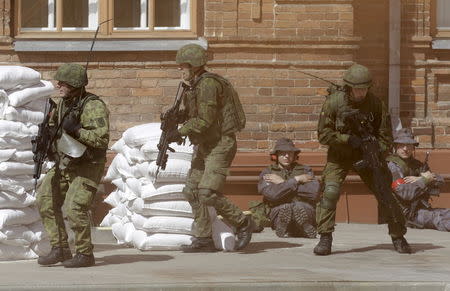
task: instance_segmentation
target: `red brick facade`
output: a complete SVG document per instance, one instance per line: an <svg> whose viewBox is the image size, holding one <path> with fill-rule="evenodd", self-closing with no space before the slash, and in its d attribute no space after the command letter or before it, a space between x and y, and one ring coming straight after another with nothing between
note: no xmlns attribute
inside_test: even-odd
<svg viewBox="0 0 450 291"><path fill-rule="evenodd" d="M198 36L207 39L209 58L208 68L230 79L238 90L247 115L248 123L246 129L238 135L239 151L244 152L267 152L275 139L284 136L294 139L304 152L319 151L324 153L325 149L318 144L316 130L318 118L326 93L327 83L301 73L304 71L333 82L340 82L343 73L354 61L369 66L374 76L373 91L387 103L389 89L390 5L396 1L379 0L198 0ZM435 15L436 3L432 0L401 0L400 57L400 114L403 126L412 126L423 147L450 148L450 50L437 50L432 48L432 43L435 38ZM159 113L173 101L179 76L175 62L175 51L122 52L95 52L89 70L89 90L103 97L110 109L112 142L118 139L125 129L137 124L159 121ZM43 73L44 78L51 79L54 72L61 63L68 62L84 63L88 54L84 52L15 52L12 45L14 39L13 0L0 0L0 64L15 64L29 66Z"/></svg>

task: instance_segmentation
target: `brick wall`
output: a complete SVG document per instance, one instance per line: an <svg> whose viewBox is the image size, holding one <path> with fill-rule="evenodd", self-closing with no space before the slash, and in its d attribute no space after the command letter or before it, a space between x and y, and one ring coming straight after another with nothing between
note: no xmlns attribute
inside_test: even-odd
<svg viewBox="0 0 450 291"><path fill-rule="evenodd" d="M295 139L300 147L313 151L322 150L317 141L316 126L321 105L325 98L327 83L305 75L302 70L333 82L340 82L343 72L355 61L368 66L374 74L374 92L387 103L389 63L388 55L389 41L389 0L208 0L199 5L201 13L199 21L201 34L209 41L209 69L229 78L239 92L247 114L248 126L239 136L239 149L243 151L265 151L271 146L274 139L285 136ZM432 38L432 0L402 0L402 28L401 115L404 126L413 126L423 146L448 147L450 94L450 72L448 68L449 53L430 49ZM158 121L160 112L172 102L179 76L174 60L175 52L121 52L101 53L95 52L89 68L89 90L102 96L111 110L112 141L117 140L125 129L139 123ZM16 53L11 48L11 0L0 0L0 64L20 64L32 67L42 72L45 79L50 79L58 66L67 61L83 63L88 54L77 52L51 53Z"/></svg>

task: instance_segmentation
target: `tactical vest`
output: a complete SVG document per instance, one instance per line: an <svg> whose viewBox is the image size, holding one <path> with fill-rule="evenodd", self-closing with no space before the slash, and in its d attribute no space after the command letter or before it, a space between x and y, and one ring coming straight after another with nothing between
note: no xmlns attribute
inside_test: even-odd
<svg viewBox="0 0 450 291"><path fill-rule="evenodd" d="M221 134L227 134L234 133L240 131L245 127L246 121L245 113L244 111L237 92L228 80L216 74L208 72L204 72L195 83L193 87L195 87L202 79L207 78L213 78L222 85L222 91L218 99L219 105L219 120L218 120L221 125Z"/></svg>
<svg viewBox="0 0 450 291"><path fill-rule="evenodd" d="M330 99L329 103L331 111L336 113L335 120L335 129L341 133L350 134L349 125L345 124L343 114L353 108L350 104L347 94L342 91L338 90L333 94L326 96ZM368 102L368 104L361 105L360 112L370 116L370 119L373 119L372 124L374 132L378 132L381 122L381 112L382 114L381 102L374 102L376 97L368 93L365 101L363 102Z"/></svg>
<svg viewBox="0 0 450 291"><path fill-rule="evenodd" d="M386 160L394 163L399 166L404 176L419 176L420 174L420 170L423 164L419 161L415 159L411 158L406 161L397 155L394 154L387 157Z"/></svg>

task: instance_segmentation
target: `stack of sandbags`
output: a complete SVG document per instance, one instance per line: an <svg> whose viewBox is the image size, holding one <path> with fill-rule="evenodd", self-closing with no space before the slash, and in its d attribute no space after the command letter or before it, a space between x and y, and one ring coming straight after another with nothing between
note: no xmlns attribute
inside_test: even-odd
<svg viewBox="0 0 450 291"><path fill-rule="evenodd" d="M165 170L160 169L155 183L155 177L157 170L156 160L158 153L157 145L160 138L161 132L159 123L151 123L133 127L124 132L123 137L112 146L112 150L117 153L108 170L105 180L110 181L117 187L104 201L113 207L102 222L100 226L111 226L118 243L133 246L141 250L179 249L180 245L188 245L192 243L193 225L193 214L189 203L185 198L182 191L189 170L193 152L193 146L172 144L171 145L175 152L168 151L169 157ZM222 245L218 245L218 249L224 249ZM214 220L218 216L213 214Z"/></svg>
<svg viewBox="0 0 450 291"><path fill-rule="evenodd" d="M31 139L38 133L38 124L43 121L45 103L48 98L55 90L51 82L41 80L41 74L32 69L18 66L0 66L0 260L36 258L39 254L45 254L49 249L48 239L45 233L37 210L34 206L35 200L33 172L34 166Z"/></svg>

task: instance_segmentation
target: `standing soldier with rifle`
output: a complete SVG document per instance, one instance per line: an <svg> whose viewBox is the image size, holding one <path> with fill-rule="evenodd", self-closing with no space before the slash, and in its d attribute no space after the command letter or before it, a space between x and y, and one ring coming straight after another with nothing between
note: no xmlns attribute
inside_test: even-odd
<svg viewBox="0 0 450 291"><path fill-rule="evenodd" d="M450 209L436 208L432 208L429 202L431 196L438 196L440 192L439 188L443 186L444 180L442 177L430 171L427 161L428 155L423 163L413 157L414 148L420 144L415 141L413 134L409 128L404 128L394 133L394 154L387 156L388 166L392 174L393 179L392 188L397 196L409 227L424 229L435 229L441 231L450 231Z"/></svg>
<svg viewBox="0 0 450 291"><path fill-rule="evenodd" d="M167 136L169 142L180 142L186 135L195 147L190 171L183 191L193 210L196 230L195 238L191 245L187 245L182 248L185 252L205 252L215 251L212 237L211 220L206 207L211 206L228 222L236 228L237 240L235 249L243 249L251 239L254 224L250 216L244 215L242 211L228 200L222 193L228 171L237 149L236 133L245 127L245 115L237 94L229 81L219 75L207 72L204 67L207 61L206 51L200 46L195 44L188 44L179 49L176 56L176 61L182 71L182 79L189 86L183 97L183 109L178 120L185 123L179 128L172 130Z"/></svg>
<svg viewBox="0 0 450 291"><path fill-rule="evenodd" d="M55 76L61 99L56 109L52 113L49 123L53 127L54 137L49 142L48 151L51 152L49 157L55 161L55 165L47 174L38 190L37 199L40 214L45 228L49 235L52 248L49 254L38 258L38 264L43 265L50 265L63 262L64 267L72 268L93 266L95 262L91 240L89 210L104 170L106 159L106 153L109 140L109 113L104 102L97 96L86 91L85 87L88 82L85 67L77 64L63 64L57 71ZM64 212L75 235L75 254L73 258L69 246L62 211L64 204Z"/></svg>
<svg viewBox="0 0 450 291"><path fill-rule="evenodd" d="M318 126L318 136L320 144L328 145L327 162L322 175L323 187L323 195L316 209L316 216L320 240L313 252L318 255L327 255L331 254L332 239L335 223L336 207L340 194L340 187L349 171L354 169L374 194L383 210L383 215L387 222L394 247L400 253L411 253L410 247L404 237L406 231L405 222L400 209L395 201L394 196L390 188L391 177L382 153L387 151L390 147L392 142L392 135L389 115L382 101L368 91L372 83L372 78L367 68L358 64L354 64L346 72L343 79L344 87L331 93L323 105Z"/></svg>

